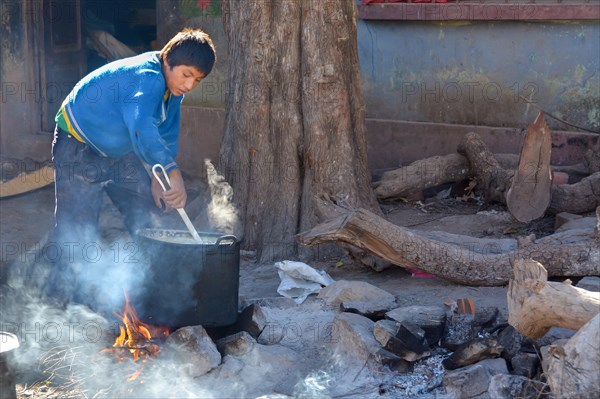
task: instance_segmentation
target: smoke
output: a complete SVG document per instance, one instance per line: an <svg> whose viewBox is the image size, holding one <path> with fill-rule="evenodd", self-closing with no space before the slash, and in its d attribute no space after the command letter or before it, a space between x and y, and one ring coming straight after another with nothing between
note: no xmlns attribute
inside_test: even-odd
<svg viewBox="0 0 600 399"><path fill-rule="evenodd" d="M211 196L211 200L208 206L208 215L211 226L217 231L226 234L233 234L241 239L241 225L238 211L232 203L233 190L223 176L219 174L210 160L206 159L205 164L210 192Z"/></svg>

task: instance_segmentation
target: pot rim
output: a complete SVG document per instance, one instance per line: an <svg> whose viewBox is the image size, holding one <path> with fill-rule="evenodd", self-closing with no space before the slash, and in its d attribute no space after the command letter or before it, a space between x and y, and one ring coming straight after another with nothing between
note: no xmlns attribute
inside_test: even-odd
<svg viewBox="0 0 600 399"><path fill-rule="evenodd" d="M239 239L234 235L215 232L198 232L198 233L204 242L200 243L196 242L189 231L185 230L154 228L144 228L136 231L136 236L156 242L173 245L190 246L207 246L234 245L239 243ZM175 242L168 239L171 238L176 238L183 239L186 241L180 242Z"/></svg>

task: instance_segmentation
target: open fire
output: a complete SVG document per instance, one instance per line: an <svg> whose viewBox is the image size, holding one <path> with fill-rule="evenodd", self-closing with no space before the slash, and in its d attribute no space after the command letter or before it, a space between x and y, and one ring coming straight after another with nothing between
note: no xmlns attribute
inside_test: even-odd
<svg viewBox="0 0 600 399"><path fill-rule="evenodd" d="M115 315L123 324L119 326L120 333L116 338L112 348L103 349L101 352L114 353L120 362L132 356L134 361L142 360L143 363L148 358L156 358L161 351L156 341L167 338L171 332L167 326L156 326L142 322L139 318L134 308L130 303L127 295L124 296L126 300L124 309L122 313L115 313ZM128 381L132 381L140 375L142 370L140 369L127 378Z"/></svg>

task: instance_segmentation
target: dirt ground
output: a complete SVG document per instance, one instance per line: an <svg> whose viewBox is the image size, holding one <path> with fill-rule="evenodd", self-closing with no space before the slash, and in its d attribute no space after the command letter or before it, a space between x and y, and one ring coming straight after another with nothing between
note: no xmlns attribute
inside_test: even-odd
<svg viewBox="0 0 600 399"><path fill-rule="evenodd" d="M440 230L476 237L507 237L534 232L541 236L553 225L553 219L544 219L527 226L517 225L501 207L487 206L477 201L465 202L450 198L432 198L426 201L384 203L382 208L387 218L395 224L421 230ZM496 306L506 315L506 287L474 287L458 285L437 277L427 276L414 276L411 272L400 267L393 266L381 272L366 269L343 258L311 263L314 268L325 270L335 280L359 280L368 282L395 295L400 306L419 305L443 305L445 301L466 298L472 298L476 307ZM8 265L14 261L28 262L52 229L54 200L53 185L39 190L0 201L2 257L2 282L6 282ZM295 311L307 320L314 314L322 314L323 320L329 320L334 313L321 309L311 297L302 313L290 299L283 302L277 291L280 280L273 263L257 264L247 257L242 258L240 276L240 303L286 303L283 307L279 305L271 307L271 313L283 318L291 318ZM18 380L19 398L44 397L63 397L66 393L44 384L43 380L36 381L36 373ZM123 234L123 226L119 224L118 212L107 200L101 221L104 237ZM297 346L299 342L292 342L289 347Z"/></svg>

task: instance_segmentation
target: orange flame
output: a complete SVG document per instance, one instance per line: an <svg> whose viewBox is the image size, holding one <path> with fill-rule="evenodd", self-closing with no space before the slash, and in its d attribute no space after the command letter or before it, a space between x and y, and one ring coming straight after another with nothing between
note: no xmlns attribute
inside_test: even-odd
<svg viewBox="0 0 600 399"><path fill-rule="evenodd" d="M148 355L152 357L156 357L160 351L159 346L152 342L153 339L163 339L169 336L170 332L167 326L154 326L140 321L133 306L130 305L128 296L125 295L126 302L124 310L122 314L115 314L122 321L124 326L119 326L120 334L115 340L113 347L126 348L132 353L134 361L138 361L141 355Z"/></svg>
<svg viewBox="0 0 600 399"><path fill-rule="evenodd" d="M169 336L170 332L168 327L151 325L140 321L133 306L130 305L128 296L125 294L126 303L122 313L115 313L115 316L121 320L123 324L119 326L120 333L116 338L112 349L106 348L101 352L111 352L116 355L119 361L124 360L123 352L129 352L133 356L133 360L137 361L142 357L149 357L156 358L160 351L159 346L152 341L159 339L163 339ZM130 382L138 378L142 372L143 367L127 377L127 381Z"/></svg>

